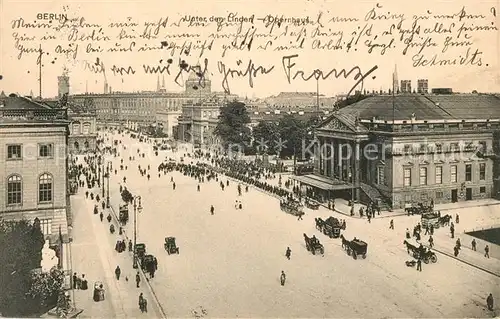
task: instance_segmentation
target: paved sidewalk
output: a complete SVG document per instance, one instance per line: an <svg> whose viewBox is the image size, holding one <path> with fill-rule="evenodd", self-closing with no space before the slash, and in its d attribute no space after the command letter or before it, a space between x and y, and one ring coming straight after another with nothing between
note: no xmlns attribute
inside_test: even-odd
<svg viewBox="0 0 500 319"><path fill-rule="evenodd" d="M75 218L74 239L72 246L73 258L73 270L79 274L84 273L89 280L89 291L75 291L75 299L78 307L84 309L82 317L118 318L161 317L155 305L152 295L143 278L140 289L135 287L135 271L132 267L132 258L126 253L119 254L113 249L118 237L116 232L113 236L109 232L109 225L105 218L102 224L98 216L93 214L93 208L96 201L85 199L84 190L80 193L71 197L72 205ZM97 303L92 300L94 281L102 281L105 291L105 301ZM141 292L148 301L148 314L141 313L138 306L138 297ZM114 273L116 265L120 266L122 275L120 281L116 280ZM126 275L129 280L125 280Z"/></svg>

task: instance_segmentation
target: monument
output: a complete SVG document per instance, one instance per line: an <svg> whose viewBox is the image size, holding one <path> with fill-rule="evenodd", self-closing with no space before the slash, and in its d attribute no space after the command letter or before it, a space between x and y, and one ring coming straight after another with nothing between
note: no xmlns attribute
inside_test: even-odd
<svg viewBox="0 0 500 319"><path fill-rule="evenodd" d="M42 249L42 259L41 264L42 272L49 272L53 267L57 267L58 263L58 259L54 250L50 248L49 244L49 240L46 240L44 245Z"/></svg>

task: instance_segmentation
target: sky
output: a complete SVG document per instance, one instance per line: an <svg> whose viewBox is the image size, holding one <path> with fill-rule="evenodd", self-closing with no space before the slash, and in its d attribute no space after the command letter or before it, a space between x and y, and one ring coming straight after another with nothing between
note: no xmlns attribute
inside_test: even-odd
<svg viewBox="0 0 500 319"><path fill-rule="evenodd" d="M287 92L304 91L314 92L319 88L320 93L329 96L350 92L364 75L363 88L370 90L391 89L394 70L396 66L398 80L411 80L414 89L418 78L429 79L429 87L449 87L458 92L500 92L500 36L497 29L500 12L499 0L493 1L471 0L441 1L327 1L234 0L180 1L74 1L0 0L0 76L0 90L26 95L33 91L36 96L39 92L37 50L42 45L42 97L57 96L57 78L67 67L72 94L89 92L102 93L105 79L114 91L156 90L158 75L145 73L143 65L167 65L171 58L170 74L165 74L166 90L175 92L185 89L180 85L189 75L185 71L174 81L180 70L179 61L184 60L187 65L208 64L205 76L212 80L212 91L221 91L225 88L240 96L261 97ZM192 48L187 56L178 48L173 51L172 46L181 46L185 40L197 43L210 42L215 35L219 36L210 49L206 49L200 58L200 51ZM255 32L249 51L248 47L250 36L244 44L241 36L237 43L241 50L227 49L223 57L223 46L231 47L232 38L219 38L224 34L235 34L241 26L242 34ZM236 23L217 32L217 24L209 17L222 17L226 23L231 16L248 17L253 16L253 22ZM145 29L145 22L156 23L167 20L165 27L160 26L157 39L138 38ZM138 26L123 29L127 35L136 35L136 39L117 39L122 28L110 28L109 23L136 22ZM268 16L300 18L304 25L279 24L271 19L259 20ZM61 23L49 16L44 21L42 13L64 14L75 22L67 21L62 29L55 29ZM26 23L51 23L51 29L13 27L20 18ZM187 27L188 23L179 19L187 17L207 17L205 25ZM110 47L128 48L132 41L136 42L131 52L106 52ZM166 40L166 49L138 52L137 48L145 46L161 46ZM404 55L405 39L420 26L413 39L412 45ZM122 75L112 71L113 66L117 69L132 67L136 74ZM315 69L323 71L323 78L304 81ZM97 60L106 73L92 73L87 67L95 65ZM98 27L66 27L84 18L84 22ZM343 48L326 50L328 42L332 41L330 47L337 43L340 32L343 36L339 43ZM182 38L174 36L184 33L199 34L197 38ZM73 39L90 34L95 31L94 39ZM347 45L353 37L359 41L348 50ZM240 70L242 75L231 77L231 70ZM399 29L406 30L402 41L398 30L399 21ZM339 18L350 18L359 20L341 22ZM422 52L418 52L424 41L427 45ZM423 18L414 23L416 15L430 18ZM78 53L64 51L73 50L78 44ZM94 40L108 36L108 41ZM383 55L381 45L388 46ZM154 34L155 24L149 27ZM294 45L291 49L279 46ZM433 57L436 65L429 65ZM297 55L289 60L283 57ZM251 72L244 74L250 65ZM370 54L369 40L373 46ZM50 35L53 39L41 39ZM347 77L340 73L343 68ZM445 48L446 37L450 37Z"/></svg>

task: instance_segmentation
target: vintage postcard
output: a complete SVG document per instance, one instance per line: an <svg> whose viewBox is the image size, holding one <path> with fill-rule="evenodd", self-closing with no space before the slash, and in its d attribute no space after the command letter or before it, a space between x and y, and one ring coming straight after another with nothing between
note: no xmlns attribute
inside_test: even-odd
<svg viewBox="0 0 500 319"><path fill-rule="evenodd" d="M491 318L500 316L500 87L500 4L498 0L413 1L257 0L141 0L0 0L0 317L179 318Z"/></svg>

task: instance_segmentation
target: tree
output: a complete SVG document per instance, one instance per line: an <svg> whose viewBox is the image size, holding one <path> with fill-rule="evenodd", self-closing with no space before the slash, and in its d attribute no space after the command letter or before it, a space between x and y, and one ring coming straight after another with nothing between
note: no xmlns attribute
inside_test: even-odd
<svg viewBox="0 0 500 319"><path fill-rule="evenodd" d="M39 313L42 307L38 298L34 298L28 294L34 281L33 280L32 270L40 267L42 256L41 251L44 244L44 237L41 231L39 220L35 220L33 224L25 220L15 221L8 221L0 220L0 259L2 263L0 270L0 281L1 285L0 294L0 312L3 316L12 317L23 317Z"/></svg>
<svg viewBox="0 0 500 319"><path fill-rule="evenodd" d="M279 128L281 140L281 144L282 148L280 152L281 156L286 156L297 155L297 152L301 149L303 140L305 141L308 130L307 124L307 120L297 118L292 115L286 115L280 119L279 124Z"/></svg>
<svg viewBox="0 0 500 319"><path fill-rule="evenodd" d="M231 101L227 105L220 108L220 113L217 125L213 133L218 136L222 140L224 148L228 149L230 147L234 145L238 145L242 147L248 146L250 144L251 132L247 124L250 123L250 119L244 103L236 101Z"/></svg>
<svg viewBox="0 0 500 319"><path fill-rule="evenodd" d="M276 154L275 148L276 144L280 139L280 134L279 127L277 123L272 121L267 121L261 120L253 129L252 136L253 134L254 143L257 153L262 153L266 152L268 154Z"/></svg>

